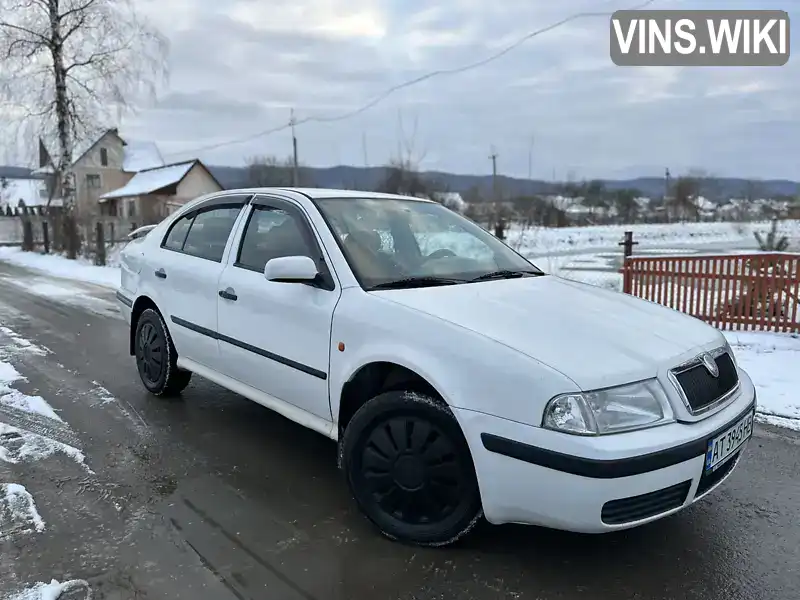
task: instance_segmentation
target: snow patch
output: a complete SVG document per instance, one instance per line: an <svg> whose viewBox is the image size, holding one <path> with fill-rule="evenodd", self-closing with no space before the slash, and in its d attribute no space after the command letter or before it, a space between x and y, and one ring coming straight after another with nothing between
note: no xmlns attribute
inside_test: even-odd
<svg viewBox="0 0 800 600"><path fill-rule="evenodd" d="M44 532L45 524L37 509L33 498L23 485L12 483L0 484L0 540L10 539L19 535Z"/></svg>
<svg viewBox="0 0 800 600"><path fill-rule="evenodd" d="M59 453L63 454L72 459L91 473L92 472L85 463L85 456L82 451L74 447L41 435L2 423L0 423L0 460L10 464L17 464L28 461L33 462L39 461Z"/></svg>
<svg viewBox="0 0 800 600"><path fill-rule="evenodd" d="M41 396L30 396L22 393L17 390L0 385L0 404L28 413L40 415L59 422L64 422L61 418L47 402ZM2 365L8 363L0 363Z"/></svg>
<svg viewBox="0 0 800 600"><path fill-rule="evenodd" d="M107 315L110 312L116 312L118 308L115 302L93 296L86 288L66 281L52 280L48 281L43 278L36 277L34 278L23 278L19 279L11 278L6 279L9 283L21 287L27 292L58 302L103 315Z"/></svg>
<svg viewBox="0 0 800 600"><path fill-rule="evenodd" d="M0 332L10 340L13 351L25 351L42 356L47 355L49 351L35 344L19 335L11 329L4 326L0 326ZM7 355L7 347L3 349Z"/></svg>
<svg viewBox="0 0 800 600"><path fill-rule="evenodd" d="M29 588L10 597L6 600L58 600L63 594L77 590L86 590L83 600L91 600L93 597L92 590L88 583L84 580L71 580L60 584L56 579L52 579L49 584L40 582Z"/></svg>
<svg viewBox="0 0 800 600"><path fill-rule="evenodd" d="M795 431L800 432L800 419L790 419L768 414L756 413L756 421L762 423Z"/></svg>
<svg viewBox="0 0 800 600"><path fill-rule="evenodd" d="M11 364L4 362L0 362L0 387L4 384L11 383L19 380L23 378L18 372Z"/></svg>
<svg viewBox="0 0 800 600"><path fill-rule="evenodd" d="M117 399L103 386L98 382L93 380L92 383L94 387L93 392L100 401L96 404L102 405L117 402Z"/></svg>
<svg viewBox="0 0 800 600"><path fill-rule="evenodd" d="M0 361L0 404L6 406L29 413L38 414L62 423L63 421L46 401L41 396L30 396L10 387L9 384L18 381L23 381L26 379L9 363Z"/></svg>
<svg viewBox="0 0 800 600"><path fill-rule="evenodd" d="M758 396L758 410L764 422L800 430L800 396L797 392L800 381L798 370L800 363L800 336L791 334L753 331L727 331L723 333L731 346L739 366L749 374L755 384Z"/></svg>
<svg viewBox="0 0 800 600"><path fill-rule="evenodd" d="M0 247L0 260L59 277L86 282L116 290L120 284L120 269L116 267L91 265L77 260L69 260L62 256L49 254L41 254L34 252L24 252L18 247Z"/></svg>

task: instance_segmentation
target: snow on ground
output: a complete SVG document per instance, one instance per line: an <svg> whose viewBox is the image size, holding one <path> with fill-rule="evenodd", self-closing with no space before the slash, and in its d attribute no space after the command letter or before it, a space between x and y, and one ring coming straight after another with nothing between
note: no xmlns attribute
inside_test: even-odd
<svg viewBox="0 0 800 600"><path fill-rule="evenodd" d="M113 289L118 289L120 282L120 271L118 267L110 266L96 266L80 260L69 260L64 257L50 254L46 255L35 252L23 252L19 247L0 247L0 260L49 274L58 277L76 280L102 286Z"/></svg>
<svg viewBox="0 0 800 600"><path fill-rule="evenodd" d="M64 594L77 590L81 590L87 592L80 597L88 599L92 597L90 585L84 580L72 580L62 583L60 583L53 578L49 584L42 582L38 583L33 586L6 599L7 600L58 600Z"/></svg>
<svg viewBox="0 0 800 600"><path fill-rule="evenodd" d="M3 277L5 281L21 288L30 293L61 303L82 308L104 316L117 310L117 302L94 296L95 290L88 287L85 283L77 281L73 282L65 279L55 279L45 276L31 276L23 278L17 278Z"/></svg>
<svg viewBox="0 0 800 600"><path fill-rule="evenodd" d="M759 418L764 422L800 431L800 395L797 390L800 386L800 376L797 371L800 366L800 335L764 332L733 331L724 333L732 348L738 363L752 378L757 388Z"/></svg>
<svg viewBox="0 0 800 600"><path fill-rule="evenodd" d="M0 422L0 461L12 464L28 461L38 461L58 453L64 454L74 460L92 474L92 470L85 464L85 455L77 448L31 431ZM45 417L61 427L69 427L44 398L25 394L13 388L11 384L26 380L11 363L0 360L0 407L22 414L32 415L36 418ZM10 342L0 349L2 358L9 358L20 352L44 353L40 348L26 340L7 327L0 327L0 329Z"/></svg>
<svg viewBox="0 0 800 600"><path fill-rule="evenodd" d="M508 243L525 256L543 255L558 252L597 248L613 248L622 240L625 231L632 231L637 250L649 247L674 247L713 244L741 245L756 248L753 232L768 233L771 222L738 223L722 222L700 223L650 224L617 225L561 228L532 227L526 229L517 225L510 228L507 235ZM800 220L784 220L779 223L778 232L794 240L800 240Z"/></svg>
<svg viewBox="0 0 800 600"><path fill-rule="evenodd" d="M33 497L24 486L13 483L0 484L0 541L14 538L20 535L30 534L34 532L40 533L45 530L45 524L36 507Z"/></svg>
<svg viewBox="0 0 800 600"><path fill-rule="evenodd" d="M59 453L66 455L91 473L92 471L85 465L85 455L77 448L54 440L50 438L15 427L10 426L0 422L0 461L12 464L18 464L26 462L35 462L46 459Z"/></svg>
<svg viewBox="0 0 800 600"><path fill-rule="evenodd" d="M15 332L9 328L4 326L0 326L0 331L9 340L5 348L0 348L0 358L4 358L21 351L28 352L41 356L48 355L49 351L42 347L35 345L28 340L20 336ZM0 373L0 380L2 380L2 376Z"/></svg>
<svg viewBox="0 0 800 600"><path fill-rule="evenodd" d="M63 421L46 401L42 398L38 396L30 396L22 393L17 390L10 387L10 384L24 379L10 363L0 361L0 405L8 406L25 412L38 414L63 423Z"/></svg>

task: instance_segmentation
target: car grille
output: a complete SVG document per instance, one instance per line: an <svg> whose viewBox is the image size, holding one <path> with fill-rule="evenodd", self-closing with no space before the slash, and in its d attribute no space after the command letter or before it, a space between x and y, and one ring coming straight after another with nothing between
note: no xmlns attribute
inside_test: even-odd
<svg viewBox="0 0 800 600"><path fill-rule="evenodd" d="M615 525L633 522L661 514L680 507L684 504L691 487L691 480L660 490L641 495L610 501L602 505L601 518L603 522L609 525Z"/></svg>
<svg viewBox="0 0 800 600"><path fill-rule="evenodd" d="M713 404L734 389L739 382L736 367L730 354L726 351L714 358L719 372L718 377L714 377L703 364L698 361L673 370L672 372L692 412L697 412Z"/></svg>

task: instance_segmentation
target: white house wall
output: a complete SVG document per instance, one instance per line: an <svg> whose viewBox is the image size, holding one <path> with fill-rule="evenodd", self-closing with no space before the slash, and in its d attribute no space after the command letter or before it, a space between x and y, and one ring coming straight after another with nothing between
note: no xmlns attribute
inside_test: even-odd
<svg viewBox="0 0 800 600"><path fill-rule="evenodd" d="M195 165L178 185L176 196L176 200L182 204L190 200L205 194L219 191L222 189L204 168Z"/></svg>

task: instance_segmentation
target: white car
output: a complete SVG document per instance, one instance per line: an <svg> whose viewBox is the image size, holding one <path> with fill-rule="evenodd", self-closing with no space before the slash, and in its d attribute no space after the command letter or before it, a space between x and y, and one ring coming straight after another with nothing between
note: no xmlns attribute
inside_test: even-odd
<svg viewBox="0 0 800 600"><path fill-rule="evenodd" d="M180 394L194 372L339 442L341 469L360 509L386 536L421 545L445 545L467 533L483 514L490 523L522 523L587 533L609 532L641 525L679 511L706 495L732 473L753 431L755 388L718 330L682 313L627 295L547 275L482 228L433 201L368 192L285 188L224 191L192 201L124 249L119 303L130 326L130 349L145 387L155 395Z"/></svg>

